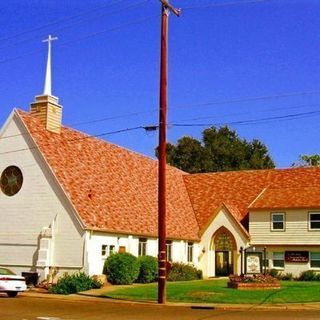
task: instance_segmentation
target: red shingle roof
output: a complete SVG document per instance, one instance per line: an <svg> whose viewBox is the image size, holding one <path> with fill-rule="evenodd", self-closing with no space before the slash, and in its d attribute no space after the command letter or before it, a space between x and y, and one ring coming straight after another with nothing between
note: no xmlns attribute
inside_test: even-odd
<svg viewBox="0 0 320 320"><path fill-rule="evenodd" d="M157 236L157 161L151 159L104 141L66 127L62 127L61 134L52 133L44 129L37 118L22 111L16 111L30 133L36 144L87 228L123 233L144 235ZM171 238L190 239L198 239L198 226L186 189L183 179L184 172L168 166L167 175L167 236Z"/></svg>
<svg viewBox="0 0 320 320"><path fill-rule="evenodd" d="M266 170L255 170L200 174L186 175L184 178L191 201L201 230L205 227L207 222L218 207L223 203L236 208L238 212L236 217L241 221L246 217L249 207L262 192L266 188L272 189L277 188L277 195L273 192L267 191L266 195L261 195L262 199L258 198L252 208L267 206L277 207L284 206L283 209L287 208L304 207L320 207L320 167L310 167L308 168L274 169ZM235 215L235 211L231 212Z"/></svg>
<svg viewBox="0 0 320 320"><path fill-rule="evenodd" d="M77 211L81 219L87 228L119 233L157 236L157 161L66 127L62 128L61 134L52 133L44 129L38 119L22 111L16 112L24 123L45 159ZM240 171L189 175L168 165L167 176L167 233L169 238L198 239L199 229L203 231L211 217L222 204L226 205L232 215L239 221L244 221L249 210L263 209L320 208L320 167Z"/></svg>
<svg viewBox="0 0 320 320"><path fill-rule="evenodd" d="M279 209L302 208L307 208L311 209L316 208L320 208L320 186L299 186L301 187L270 188L266 188L250 206L248 210L271 209Z"/></svg>

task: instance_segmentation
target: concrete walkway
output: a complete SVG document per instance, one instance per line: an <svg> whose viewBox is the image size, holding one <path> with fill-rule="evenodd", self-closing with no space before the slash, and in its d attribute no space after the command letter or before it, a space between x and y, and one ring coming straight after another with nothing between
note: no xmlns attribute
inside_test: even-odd
<svg viewBox="0 0 320 320"><path fill-rule="evenodd" d="M35 288L29 290L29 291L19 294L22 296L27 296L36 298L55 299L77 301L89 300L92 301L106 302L135 304L150 305L150 304L157 305L156 301L149 301L125 300L108 298L103 296L105 294L112 291L117 290L123 287L128 288L128 285L118 286L107 285L99 289L93 289L76 294L66 295L62 295L50 294L47 290ZM274 304L238 304L204 303L189 303L171 302L167 302L165 306L178 306L199 309L231 310L288 310L292 311L307 310L320 310L320 302L312 303L296 303ZM136 284L131 286L137 286Z"/></svg>

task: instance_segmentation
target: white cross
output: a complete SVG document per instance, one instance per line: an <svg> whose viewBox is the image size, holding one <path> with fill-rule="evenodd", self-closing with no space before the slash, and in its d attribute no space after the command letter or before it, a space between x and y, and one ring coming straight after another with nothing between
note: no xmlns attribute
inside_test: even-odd
<svg viewBox="0 0 320 320"><path fill-rule="evenodd" d="M42 42L49 42L50 45L50 42L59 39L56 37L52 37L50 34L47 39L42 40Z"/></svg>
<svg viewBox="0 0 320 320"><path fill-rule="evenodd" d="M53 37L50 35L49 34L48 38L43 40L42 42L48 42L48 53L46 71L45 82L44 86L44 90L43 94L46 95L51 95L51 42L58 39L57 37Z"/></svg>

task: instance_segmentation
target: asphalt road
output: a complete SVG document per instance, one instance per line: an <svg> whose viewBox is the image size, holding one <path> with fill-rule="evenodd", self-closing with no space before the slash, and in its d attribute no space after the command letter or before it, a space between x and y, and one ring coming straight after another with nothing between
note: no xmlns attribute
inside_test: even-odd
<svg viewBox="0 0 320 320"><path fill-rule="evenodd" d="M239 310L226 310L204 309L176 306L165 306L140 304L122 303L97 298L93 299L88 298L70 299L56 299L33 297L21 295L16 298L9 298L1 294L0 297L0 320L53 320L78 319L99 320L103 319L122 320L164 320L168 319L181 320L211 320L219 319L227 320L231 319L235 320L242 319L248 320L253 319L257 320L264 319L320 319L320 309L300 311L280 310L265 311L255 310L251 308Z"/></svg>

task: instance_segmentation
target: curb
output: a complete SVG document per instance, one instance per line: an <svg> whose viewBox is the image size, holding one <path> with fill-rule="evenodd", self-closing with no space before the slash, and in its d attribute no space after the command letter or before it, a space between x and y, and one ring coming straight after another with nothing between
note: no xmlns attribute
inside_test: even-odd
<svg viewBox="0 0 320 320"><path fill-rule="evenodd" d="M265 305L257 304L208 304L194 303L172 302L168 302L165 304L158 304L157 302L148 300L124 300L107 297L95 294L92 292L84 292L76 294L66 295L56 295L45 292L40 292L28 291L21 294L18 296L45 299L50 299L65 300L77 302L85 301L106 303L133 304L137 304L150 306L167 307L181 307L195 309L218 310L232 310L236 311L246 310L246 311L250 310L263 311L267 310L282 311L291 311L320 310L320 302L310 303L275 304L263 304Z"/></svg>

